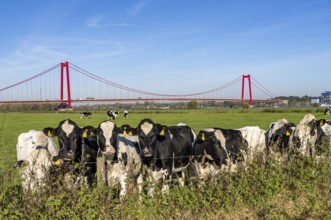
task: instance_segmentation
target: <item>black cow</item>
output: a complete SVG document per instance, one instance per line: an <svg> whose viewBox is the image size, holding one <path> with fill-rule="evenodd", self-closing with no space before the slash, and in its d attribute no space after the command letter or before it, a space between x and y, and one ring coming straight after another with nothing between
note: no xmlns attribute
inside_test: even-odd
<svg viewBox="0 0 331 220"><path fill-rule="evenodd" d="M116 119L119 113L118 111L107 111L107 114L108 120L112 120L110 119L115 120Z"/></svg>
<svg viewBox="0 0 331 220"><path fill-rule="evenodd" d="M85 118L90 118L92 114L91 112L80 112L80 119Z"/></svg>
<svg viewBox="0 0 331 220"><path fill-rule="evenodd" d="M137 129L140 145L143 151L144 159L143 157L145 163L149 169L150 176L154 182L163 179L171 179L173 173L177 173L184 177L184 172L189 165L192 157L192 146L196 136L193 130L189 127L184 125L182 126L167 126L156 124L150 119L143 119L138 125ZM180 178L179 180L181 185L184 185L183 179ZM167 184L163 184L164 188L169 186Z"/></svg>
<svg viewBox="0 0 331 220"><path fill-rule="evenodd" d="M216 136L215 130L203 130L200 131L194 144L193 150L195 170L198 177L202 178L206 177L210 175L216 174L221 167L226 164L226 160L228 157L227 151L220 141Z"/></svg>
<svg viewBox="0 0 331 220"><path fill-rule="evenodd" d="M43 132L49 136L57 136L60 150L59 151L59 157L70 164L71 161L74 164L79 164L78 169L76 165L73 166L74 171L77 175L85 177L89 186L91 186L96 170L96 156L98 148L97 141L96 137L94 136L95 130L92 126L88 126L81 128L73 121L69 119L65 119L59 123L58 127L54 128L49 128L51 127L44 128ZM80 177L75 180L76 181L80 179Z"/></svg>
<svg viewBox="0 0 331 220"><path fill-rule="evenodd" d="M94 127L90 126L86 126L81 129L81 131L83 140L82 143L81 161L80 162L81 165L81 169L80 173L85 177L85 181L86 181L89 187L91 187L95 177L97 171L97 167L96 163L97 159L97 155L99 147L97 141L97 137L96 130Z"/></svg>
<svg viewBox="0 0 331 220"><path fill-rule="evenodd" d="M324 112L324 115L329 115L330 111L331 111L331 107L327 107Z"/></svg>

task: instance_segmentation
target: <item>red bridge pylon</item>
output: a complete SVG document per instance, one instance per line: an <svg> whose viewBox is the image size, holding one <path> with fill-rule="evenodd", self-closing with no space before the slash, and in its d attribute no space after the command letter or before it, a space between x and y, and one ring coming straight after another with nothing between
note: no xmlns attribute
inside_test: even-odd
<svg viewBox="0 0 331 220"><path fill-rule="evenodd" d="M69 110L70 109L72 109L71 101L70 84L69 67L69 63L67 62L63 62L65 63L61 63L61 74L60 81L61 79L60 86L61 86L60 91L60 100L64 102L61 103L67 102ZM67 88L67 100L64 100L63 96L64 92L63 93L64 87L64 82L63 84L64 76L64 68L66 68L66 72Z"/></svg>
<svg viewBox="0 0 331 220"><path fill-rule="evenodd" d="M243 102L244 100L244 91L245 91L244 87L245 83L244 83L246 78L248 79L249 93L249 99L250 97L249 104L252 105L253 105L252 92L251 85L251 81L250 74L246 75L242 75L242 96L241 98Z"/></svg>

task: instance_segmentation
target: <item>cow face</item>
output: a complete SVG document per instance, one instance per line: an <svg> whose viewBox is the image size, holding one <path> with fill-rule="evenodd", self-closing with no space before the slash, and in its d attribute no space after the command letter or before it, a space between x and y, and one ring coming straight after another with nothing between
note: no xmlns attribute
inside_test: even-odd
<svg viewBox="0 0 331 220"><path fill-rule="evenodd" d="M194 154L195 159L203 165L207 162L211 163L215 163L216 165L220 166L226 162L227 154L225 148L223 147L221 142L225 141L224 137L219 130L211 129L207 129L199 132L193 148Z"/></svg>
<svg viewBox="0 0 331 220"><path fill-rule="evenodd" d="M139 124L137 128L138 137L139 137L140 146L142 147L144 155L147 157L151 157L153 155L154 151L154 147L156 143L157 139L158 133L157 127L152 120L148 119L143 119ZM165 133L161 133L161 135L163 134Z"/></svg>
<svg viewBox="0 0 331 220"><path fill-rule="evenodd" d="M102 153L110 159L114 159L115 155L117 151L116 142L117 144L117 136L119 132L119 130L115 123L110 121L107 121L100 123L97 130L97 133L99 141L99 146Z"/></svg>
<svg viewBox="0 0 331 220"><path fill-rule="evenodd" d="M77 162L78 162L81 156L81 147L82 143L81 132L80 128L78 127L76 123L69 119L60 122L57 128L55 128L52 132L52 129L46 128L45 127L44 131L48 135L53 135L58 137L58 141L60 149L59 154L60 158L62 158L65 160L69 161L73 160Z"/></svg>
<svg viewBox="0 0 331 220"><path fill-rule="evenodd" d="M271 124L267 133L267 148L268 152L272 151L273 153L278 152L282 153L284 150L288 150L290 146L290 140L293 134L296 127L294 123L289 122L285 119L281 119Z"/></svg>

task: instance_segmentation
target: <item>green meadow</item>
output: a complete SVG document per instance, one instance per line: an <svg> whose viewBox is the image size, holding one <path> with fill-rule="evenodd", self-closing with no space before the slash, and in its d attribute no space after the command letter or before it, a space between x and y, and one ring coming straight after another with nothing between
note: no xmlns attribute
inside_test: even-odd
<svg viewBox="0 0 331 220"><path fill-rule="evenodd" d="M247 169L234 173L224 173L216 180L205 181L203 185L197 183L193 181L183 188L174 185L167 195L157 194L153 199L143 195L142 201L138 202L136 193L133 193L122 201L118 200L108 188L99 186L92 189L74 189L70 191L58 187L54 190L50 189L45 195L26 197L21 194L17 171L13 167L16 161L16 142L19 134L31 130L41 130L45 127L56 127L60 121L68 118L74 121L80 126L90 125L97 127L99 123L107 119L106 112L92 112L92 117L80 119L79 112L72 111L68 112L0 112L0 119L0 219L206 219L310 219L331 218L331 172L330 168L331 162L329 158L324 159L321 163L308 158L295 158L291 161L283 164L271 159L268 163L258 160ZM129 117L124 119L121 112L115 121L117 125L128 124L134 127L144 118L149 118L158 123L168 125L174 125L181 122L191 126L197 133L200 129L214 127L231 128L235 129L246 126L258 126L267 130L271 122L284 118L296 124L306 113L313 113L317 119L329 117L322 114L324 109L314 108L306 109L259 109L181 110L143 110L129 111Z"/></svg>

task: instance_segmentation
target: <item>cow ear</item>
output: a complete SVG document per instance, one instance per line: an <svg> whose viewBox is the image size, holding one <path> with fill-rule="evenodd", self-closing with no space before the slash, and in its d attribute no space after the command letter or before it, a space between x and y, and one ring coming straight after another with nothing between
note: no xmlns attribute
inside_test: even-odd
<svg viewBox="0 0 331 220"><path fill-rule="evenodd" d="M86 138L87 136L87 129L85 129L82 134L82 138Z"/></svg>
<svg viewBox="0 0 331 220"><path fill-rule="evenodd" d="M319 126L323 126L325 124L326 120L325 119L321 119L319 122Z"/></svg>
<svg viewBox="0 0 331 220"><path fill-rule="evenodd" d="M164 136L165 134L165 127L163 127L159 134L159 135Z"/></svg>
<svg viewBox="0 0 331 220"><path fill-rule="evenodd" d="M206 140L205 135L203 132L201 135L201 140L204 141Z"/></svg>
<svg viewBox="0 0 331 220"><path fill-rule="evenodd" d="M53 136L52 132L50 131L52 130L48 130L47 135L48 137L52 138Z"/></svg>

